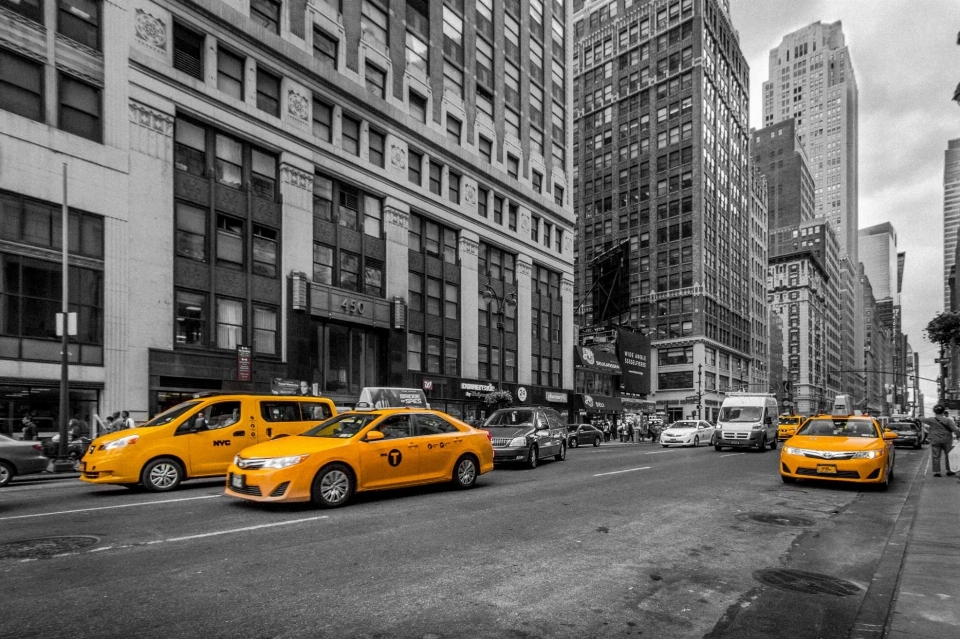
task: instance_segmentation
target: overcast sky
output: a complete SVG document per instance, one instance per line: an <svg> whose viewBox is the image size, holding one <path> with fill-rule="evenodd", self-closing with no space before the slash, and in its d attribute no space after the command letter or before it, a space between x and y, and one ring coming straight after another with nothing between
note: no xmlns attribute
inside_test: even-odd
<svg viewBox="0 0 960 639"><path fill-rule="evenodd" d="M898 250L906 252L902 298L903 328L914 351L920 352L920 377L937 378L937 347L925 340L922 329L935 314L943 310L943 186L944 156L948 140L960 138L960 107L950 99L960 80L960 46L956 45L960 28L960 1L947 0L730 0L733 24L740 34L741 47L750 69L750 126L762 127L762 83L768 79L768 54L786 34L818 21L825 23L840 21L852 59L859 92L859 228L889 221L898 233ZM928 407L935 402L937 390L935 382L921 381Z"/></svg>

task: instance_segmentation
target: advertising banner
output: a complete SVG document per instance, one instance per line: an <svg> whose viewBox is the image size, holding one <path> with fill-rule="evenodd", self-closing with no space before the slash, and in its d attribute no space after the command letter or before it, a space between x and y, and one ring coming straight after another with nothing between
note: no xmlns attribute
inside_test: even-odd
<svg viewBox="0 0 960 639"><path fill-rule="evenodd" d="M648 336L641 333L619 328L617 339L617 351L622 373L620 377L620 390L623 395L647 395L650 391L650 370L649 366L650 352L650 341Z"/></svg>
<svg viewBox="0 0 960 639"><path fill-rule="evenodd" d="M576 360L576 367L596 372L615 375L621 375L621 367L619 361L613 354L603 351L584 346L575 346Z"/></svg>

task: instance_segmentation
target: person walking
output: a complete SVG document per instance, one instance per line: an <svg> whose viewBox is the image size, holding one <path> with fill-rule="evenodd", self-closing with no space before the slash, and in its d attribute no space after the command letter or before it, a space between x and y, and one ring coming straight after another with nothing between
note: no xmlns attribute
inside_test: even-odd
<svg viewBox="0 0 960 639"><path fill-rule="evenodd" d="M36 424L33 419L33 412L26 412L22 420L22 437L24 441L33 441L38 439L38 429Z"/></svg>
<svg viewBox="0 0 960 639"><path fill-rule="evenodd" d="M634 433L635 431L633 421L629 421L627 424L627 441L633 444L634 440Z"/></svg>
<svg viewBox="0 0 960 639"><path fill-rule="evenodd" d="M128 411L125 410L121 412L121 424L120 429L131 429L135 428L135 423L133 419L129 415Z"/></svg>
<svg viewBox="0 0 960 639"><path fill-rule="evenodd" d="M933 477L941 477L940 459L942 454L944 458L947 476L952 476L957 473L950 468L949 453L953 445L953 438L960 435L960 431L951 419L944 414L945 410L941 404L934 405L934 416L923 420L930 426L929 439L931 446Z"/></svg>

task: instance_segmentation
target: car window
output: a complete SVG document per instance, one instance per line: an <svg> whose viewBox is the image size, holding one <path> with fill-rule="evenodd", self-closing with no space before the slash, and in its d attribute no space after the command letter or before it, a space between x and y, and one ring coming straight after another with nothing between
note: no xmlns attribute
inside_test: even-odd
<svg viewBox="0 0 960 639"><path fill-rule="evenodd" d="M372 429L383 433L386 439L393 439L409 437L413 436L412 422L411 415L397 415L386 417L377 427Z"/></svg>
<svg viewBox="0 0 960 639"><path fill-rule="evenodd" d="M261 415L264 420L268 422L292 422L301 421L299 402L293 401L265 401L261 403Z"/></svg>
<svg viewBox="0 0 960 639"><path fill-rule="evenodd" d="M527 409L520 409L516 410L499 410L493 413L484 424L485 427L503 427L514 426L524 424L533 424L535 419L534 411Z"/></svg>
<svg viewBox="0 0 960 639"><path fill-rule="evenodd" d="M329 405L321 402L313 402L301 401L300 405L303 421L322 420L330 418L332 414Z"/></svg>
<svg viewBox="0 0 960 639"><path fill-rule="evenodd" d="M879 437L876 428L871 421L861 420L829 419L811 419L798 431L798 435L875 438Z"/></svg>
<svg viewBox="0 0 960 639"><path fill-rule="evenodd" d="M459 432L455 426L437 415L425 414L417 415L418 434L422 436L455 432Z"/></svg>
<svg viewBox="0 0 960 639"><path fill-rule="evenodd" d="M196 407L201 402L195 401L183 403L173 407L157 415L147 422L139 426L140 428L145 427L149 427L165 425L178 418L185 413Z"/></svg>
<svg viewBox="0 0 960 639"><path fill-rule="evenodd" d="M545 413L546 415L548 424L551 429L563 429L563 423L558 414L551 411L549 411Z"/></svg>
<svg viewBox="0 0 960 639"><path fill-rule="evenodd" d="M721 409L719 420L726 422L756 422L761 420L764 413L763 407L751 406L728 406Z"/></svg>
<svg viewBox="0 0 960 639"><path fill-rule="evenodd" d="M218 430L239 423L240 417L241 401L227 401L213 403L200 410L180 427L177 432L188 429L199 430Z"/></svg>

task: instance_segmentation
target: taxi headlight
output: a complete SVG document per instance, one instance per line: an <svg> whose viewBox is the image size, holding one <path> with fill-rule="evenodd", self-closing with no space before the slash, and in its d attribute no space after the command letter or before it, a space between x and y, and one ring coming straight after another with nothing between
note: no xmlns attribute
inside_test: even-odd
<svg viewBox="0 0 960 639"><path fill-rule="evenodd" d="M516 437L510 441L509 446L516 447L520 446L524 446L527 444L527 440L525 436L519 436L521 437Z"/></svg>
<svg viewBox="0 0 960 639"><path fill-rule="evenodd" d="M800 448L789 446L787 446L783 449L786 454L791 455L802 455L802 452Z"/></svg>
<svg viewBox="0 0 960 639"><path fill-rule="evenodd" d="M879 458L882 454L882 450L868 450L866 451L859 451L855 453L852 457L854 459L874 459Z"/></svg>
<svg viewBox="0 0 960 639"><path fill-rule="evenodd" d="M107 451L124 447L135 444L139 440L139 435L130 435L107 443L103 445L103 450Z"/></svg>
<svg viewBox="0 0 960 639"><path fill-rule="evenodd" d="M310 456L305 454L304 455L300 455L275 458L265 460L262 468L267 469L283 469L300 463Z"/></svg>

